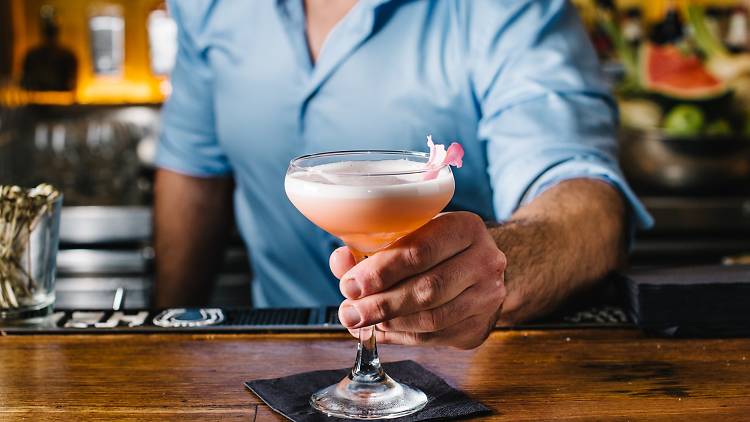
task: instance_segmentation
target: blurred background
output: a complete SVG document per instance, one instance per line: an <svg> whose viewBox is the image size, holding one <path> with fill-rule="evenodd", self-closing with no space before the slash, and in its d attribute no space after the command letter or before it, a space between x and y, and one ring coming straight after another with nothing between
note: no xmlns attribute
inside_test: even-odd
<svg viewBox="0 0 750 422"><path fill-rule="evenodd" d="M151 211L154 154L159 130L159 109L171 91L169 76L176 54L176 28L162 0L0 0L0 184L35 185L43 181L59 187L65 195L58 262L57 309L108 309L116 299L123 308L148 308L152 278ZM655 230L637 234L631 264L637 266L691 263L732 263L750 260L743 254L750 253L750 5L750 1L713 0L697 1L592 1L574 1L601 59L603 71L617 96L621 114L620 145L623 170L657 221ZM249 305L249 265L239 237L234 235L211 304L217 306Z"/></svg>

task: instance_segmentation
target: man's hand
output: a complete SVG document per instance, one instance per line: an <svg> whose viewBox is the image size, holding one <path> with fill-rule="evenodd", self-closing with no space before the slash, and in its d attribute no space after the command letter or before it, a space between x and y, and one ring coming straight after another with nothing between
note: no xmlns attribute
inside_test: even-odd
<svg viewBox="0 0 750 422"><path fill-rule="evenodd" d="M353 335L359 328L376 325L376 337L378 342L409 345L422 344L446 345L466 349L477 347L486 339L498 319L506 293L504 281L506 258L496 245L480 217L469 212L454 212L440 215L413 233L401 239L388 248L355 265L351 252L345 246L333 252L330 258L331 269L340 281L340 290L346 298L339 308L339 318Z"/></svg>

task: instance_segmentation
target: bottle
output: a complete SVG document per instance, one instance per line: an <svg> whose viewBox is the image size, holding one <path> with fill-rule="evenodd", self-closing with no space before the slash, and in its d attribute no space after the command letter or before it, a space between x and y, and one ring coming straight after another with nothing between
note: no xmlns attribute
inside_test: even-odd
<svg viewBox="0 0 750 422"><path fill-rule="evenodd" d="M78 65L78 61L74 53L60 44L58 39L60 27L57 22L55 9L49 5L43 5L40 10L40 26L42 37L41 44L30 49L23 58L21 79L20 84L23 89L31 91L72 91L76 88Z"/></svg>
<svg viewBox="0 0 750 422"><path fill-rule="evenodd" d="M162 3L150 12L147 19L147 25L150 55L150 66L152 71L155 75L162 76L169 75L174 66L177 50L177 26L175 22L169 15L165 5Z"/></svg>
<svg viewBox="0 0 750 422"><path fill-rule="evenodd" d="M642 14L640 9L636 7L633 7L626 10L621 25L623 37L633 47L637 47L642 42L643 36L643 29Z"/></svg>
<svg viewBox="0 0 750 422"><path fill-rule="evenodd" d="M730 16L727 31L724 40L726 46L733 52L742 52L747 50L748 46L748 34L747 15L745 10L740 7L735 7Z"/></svg>
<svg viewBox="0 0 750 422"><path fill-rule="evenodd" d="M616 9L612 0L596 0L595 2L596 18L597 22L592 29L590 36L593 44L598 55L601 59L606 60L610 59L614 54L614 46L610 37L602 27L602 21L610 22L614 22L615 20Z"/></svg>
<svg viewBox="0 0 750 422"><path fill-rule="evenodd" d="M725 14L723 9L715 6L711 6L706 8L705 19L705 24L708 30L712 35L715 39L720 40L723 38L723 23Z"/></svg>
<svg viewBox="0 0 750 422"><path fill-rule="evenodd" d="M654 43L661 44L674 44L680 42L684 36L684 26L680 14L674 1L670 1L667 5L664 19L659 22L652 28L651 35L651 39Z"/></svg>
<svg viewBox="0 0 750 422"><path fill-rule="evenodd" d="M105 4L93 8L88 20L88 26L90 37L90 46L93 69L94 74L98 75L113 76L122 75L124 60L124 35L125 23L121 8L113 4Z"/></svg>

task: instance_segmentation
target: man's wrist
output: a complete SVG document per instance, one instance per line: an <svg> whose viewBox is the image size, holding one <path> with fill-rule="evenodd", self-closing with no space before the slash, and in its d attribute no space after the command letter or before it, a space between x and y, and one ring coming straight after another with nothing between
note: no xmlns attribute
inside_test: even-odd
<svg viewBox="0 0 750 422"><path fill-rule="evenodd" d="M592 284L621 263L624 249L625 216L624 203L618 192L610 185L594 180L575 180L561 183L545 192L530 203L516 211L510 220L502 222L486 222L486 227L498 247L507 256L506 283L508 295L504 304L500 324L508 324L539 317L552 311L574 292Z"/></svg>

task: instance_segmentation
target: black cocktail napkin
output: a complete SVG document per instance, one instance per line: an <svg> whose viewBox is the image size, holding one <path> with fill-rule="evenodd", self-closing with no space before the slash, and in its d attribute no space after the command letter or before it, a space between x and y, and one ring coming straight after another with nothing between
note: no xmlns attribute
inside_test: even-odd
<svg viewBox="0 0 750 422"><path fill-rule="evenodd" d="M293 421L300 422L309 422L343 420L349 420L328 417L313 409L309 404L310 395L323 388L338 382L347 375L350 369L339 369L308 372L281 378L249 381L244 384L274 410ZM407 360L383 364L384 370L395 380L420 389L428 396L428 402L424 409L414 414L393 420L398 421L420 421L463 418L482 415L490 413L490 409L482 404L471 399L462 392L451 387L439 377L413 361Z"/></svg>

